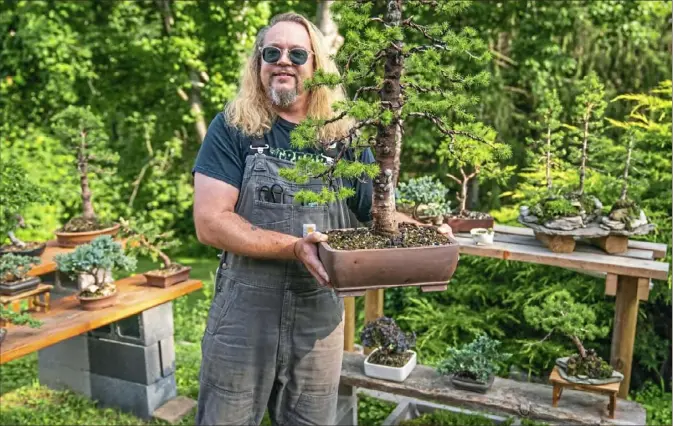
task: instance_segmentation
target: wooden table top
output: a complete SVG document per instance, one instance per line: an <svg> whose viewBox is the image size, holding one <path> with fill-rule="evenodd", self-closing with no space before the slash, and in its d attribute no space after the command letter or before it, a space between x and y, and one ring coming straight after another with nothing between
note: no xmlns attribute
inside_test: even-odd
<svg viewBox="0 0 673 426"><path fill-rule="evenodd" d="M597 272L663 280L668 278L670 264L655 260L665 257L668 247L664 244L635 241L629 241L628 250L625 254L611 255L598 248L578 240L574 253L554 253L535 238L532 229L500 225L496 225L494 229L495 233L493 245L476 245L468 233L456 233L456 239L460 244L460 253L477 256L519 261Z"/></svg>
<svg viewBox="0 0 673 426"><path fill-rule="evenodd" d="M114 306L94 311L82 310L75 294L59 299L52 304L49 312L31 313L34 318L44 322L40 328L31 328L27 326L13 326L9 329L4 341L0 345L0 365L70 338L139 313L200 289L204 286L200 280L189 280L179 283L167 288L160 288L145 285L147 279L142 275L136 275L116 282L118 293L118 303Z"/></svg>

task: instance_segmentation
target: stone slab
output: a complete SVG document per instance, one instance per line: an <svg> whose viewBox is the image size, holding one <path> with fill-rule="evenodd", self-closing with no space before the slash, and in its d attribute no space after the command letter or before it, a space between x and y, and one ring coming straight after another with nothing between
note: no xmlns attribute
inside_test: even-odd
<svg viewBox="0 0 673 426"><path fill-rule="evenodd" d="M167 422L173 424L175 424L179 422L193 410L197 405L196 401L184 396L179 396L170 400L153 412L153 417Z"/></svg>
<svg viewBox="0 0 673 426"><path fill-rule="evenodd" d="M174 374L163 378L150 385L145 385L91 373L91 398L96 401L102 406L116 408L133 414L140 418L148 420L156 410L170 400L177 396L176 380Z"/></svg>
<svg viewBox="0 0 673 426"><path fill-rule="evenodd" d="M552 408L552 386L532 383L524 383L502 378L496 378L491 389L485 394L481 394L455 389L447 378L438 374L435 369L427 366L417 365L407 379L401 383L376 379L365 376L363 367L365 356L344 351L342 366L341 383L345 385L382 391L417 399L478 411L526 417L536 420L566 424L644 425L646 420L646 410L636 402L618 399L615 419L610 419L607 414L608 397L585 392L570 390L564 391L562 401L557 408Z"/></svg>
<svg viewBox="0 0 673 426"><path fill-rule="evenodd" d="M646 235L654 229L654 225L650 224L642 226L631 231L623 230L608 230L603 228L597 223L591 223L583 227L568 231L548 228L540 224L526 222L519 216L518 222L532 229L537 232L547 235L558 236L571 236L579 238L599 238L609 236L621 236Z"/></svg>

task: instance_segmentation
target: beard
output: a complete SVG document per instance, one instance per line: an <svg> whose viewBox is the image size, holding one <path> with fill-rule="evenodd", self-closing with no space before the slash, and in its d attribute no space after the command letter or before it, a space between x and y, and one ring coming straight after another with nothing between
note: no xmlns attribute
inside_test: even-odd
<svg viewBox="0 0 673 426"><path fill-rule="evenodd" d="M268 91L268 95L270 100L273 105L282 108L286 108L295 102L298 96L298 92L296 86L296 78L295 80L295 87L290 89L278 89L274 88L272 82L270 82Z"/></svg>

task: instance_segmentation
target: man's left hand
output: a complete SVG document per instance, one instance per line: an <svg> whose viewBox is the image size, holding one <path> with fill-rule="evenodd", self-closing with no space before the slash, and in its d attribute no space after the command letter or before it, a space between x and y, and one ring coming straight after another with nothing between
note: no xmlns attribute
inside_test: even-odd
<svg viewBox="0 0 673 426"><path fill-rule="evenodd" d="M452 229L447 223L444 223L436 229L441 234L448 236L446 237L454 238L453 234Z"/></svg>

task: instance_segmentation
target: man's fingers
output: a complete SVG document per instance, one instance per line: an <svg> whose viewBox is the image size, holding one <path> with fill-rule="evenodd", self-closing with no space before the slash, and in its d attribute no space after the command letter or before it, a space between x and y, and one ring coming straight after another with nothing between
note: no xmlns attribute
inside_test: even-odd
<svg viewBox="0 0 673 426"><path fill-rule="evenodd" d="M327 235L319 232L313 232L309 234L308 234L306 238L307 241L311 243L315 243L327 241L328 239Z"/></svg>

